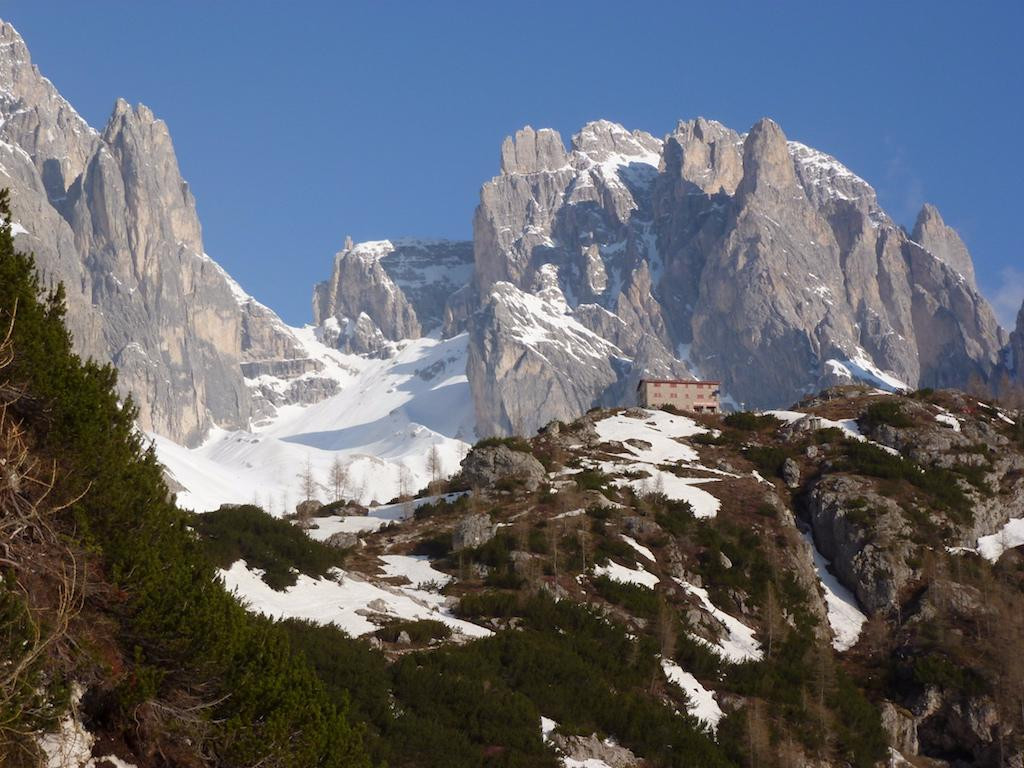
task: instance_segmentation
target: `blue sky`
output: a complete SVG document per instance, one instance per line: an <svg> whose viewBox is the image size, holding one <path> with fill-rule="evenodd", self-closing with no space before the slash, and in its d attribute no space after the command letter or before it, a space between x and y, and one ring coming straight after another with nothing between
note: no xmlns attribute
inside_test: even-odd
<svg viewBox="0 0 1024 768"><path fill-rule="evenodd" d="M0 17L13 22L26 39L37 64L92 125L102 129L116 97L147 104L170 125L181 167L197 198L207 249L245 288L294 323L309 321L311 286L328 275L332 257L348 233L358 240L417 235L468 238L480 184L497 172L501 139L524 124L557 128L566 139L585 122L602 117L662 135L681 118L709 116L742 131L765 114L777 120L789 137L831 153L875 186L887 211L909 228L922 202L933 202L965 239L975 258L982 288L1007 320L1024 298L1024 248L1020 220L1024 157L1018 145L1024 132L1024 2L876 2L666 3L552 2L273 2L0 0Z"/></svg>

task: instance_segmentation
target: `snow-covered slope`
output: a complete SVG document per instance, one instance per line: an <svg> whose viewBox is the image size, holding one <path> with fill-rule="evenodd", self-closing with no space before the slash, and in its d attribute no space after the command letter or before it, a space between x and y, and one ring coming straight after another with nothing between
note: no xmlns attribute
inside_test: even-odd
<svg viewBox="0 0 1024 768"><path fill-rule="evenodd" d="M342 496L368 503L373 500L385 501L424 486L432 479L427 458L436 445L442 475L454 473L474 436L473 406L465 374L465 334L442 341L435 336L397 344L395 356L382 360L346 355L319 344L311 328L293 330L312 355L325 363L318 376L330 376L339 383L339 393L313 405L284 405L264 424L242 431L214 430L200 448L187 449L161 436L153 436L158 456L174 480L184 488L177 497L183 506L205 512L224 503L255 502L276 514L293 510L299 499L299 477L308 463L317 481L327 486L329 470L337 457L348 469L348 483ZM329 500L324 490L320 500Z"/></svg>

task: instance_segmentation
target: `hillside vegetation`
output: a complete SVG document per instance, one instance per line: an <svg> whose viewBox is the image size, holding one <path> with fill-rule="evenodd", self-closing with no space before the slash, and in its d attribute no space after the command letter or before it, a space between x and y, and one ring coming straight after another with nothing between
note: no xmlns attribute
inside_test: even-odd
<svg viewBox="0 0 1024 768"><path fill-rule="evenodd" d="M0 763L6 766L35 766L41 758L38 734L56 730L75 703L76 719L86 723L108 754L121 754L139 765L369 766L358 729L350 724L344 699L332 698L283 628L247 612L218 584L215 567L198 546L185 514L174 506L152 451L145 448L135 427L132 402L118 403L113 369L77 358L63 325L63 289L42 290L31 258L14 251L9 222L0 226L0 316L6 336L1 357L0 494L4 575L0 603L4 631L0 640L4 677L0 687ZM0 195L0 218L10 222L7 195Z"/></svg>

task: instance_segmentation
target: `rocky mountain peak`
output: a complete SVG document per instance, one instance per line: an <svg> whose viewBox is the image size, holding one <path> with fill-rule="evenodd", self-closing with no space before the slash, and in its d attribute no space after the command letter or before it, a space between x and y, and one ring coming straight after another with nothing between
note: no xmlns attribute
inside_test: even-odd
<svg viewBox="0 0 1024 768"><path fill-rule="evenodd" d="M503 175L522 174L530 174L545 171L552 171L567 165L568 157L562 139L558 132L550 129L543 129L536 131L529 125L516 132L515 136L506 138L501 147L501 171Z"/></svg>
<svg viewBox="0 0 1024 768"><path fill-rule="evenodd" d="M722 191L730 195L734 193L743 173L742 136L716 121L697 118L690 121L679 121L674 131L666 137L664 152L665 171L673 178L678 177L686 185L693 185L697 190L685 189L679 191L699 191L706 194L713 194Z"/></svg>
<svg viewBox="0 0 1024 768"><path fill-rule="evenodd" d="M973 261L965 245L957 232L946 224L935 206L926 203L919 213L911 237L915 241L939 259L962 275L972 287L976 286Z"/></svg>
<svg viewBox="0 0 1024 768"><path fill-rule="evenodd" d="M25 42L13 26L0 21L0 113L5 118L0 130L0 138L25 152L31 159L50 198L59 201L73 181L83 170L97 143L98 135L58 92L51 82L42 75L32 61Z"/></svg>
<svg viewBox="0 0 1024 768"><path fill-rule="evenodd" d="M182 178L169 130L165 122L157 118L147 106L140 104L133 107L123 99L118 99L101 137L103 142L124 170L126 202L134 210L152 210L159 213L157 219L161 237L182 245L197 254L203 252L201 226L195 208L195 202L188 185ZM153 194L158 194L161 200L154 199Z"/></svg>
<svg viewBox="0 0 1024 768"><path fill-rule="evenodd" d="M572 139L573 150L584 155L591 161L596 163L615 162L628 162L629 158L637 158L639 161L657 166L662 147L662 142L650 134L642 131L629 131L619 124L606 120L598 120L586 124Z"/></svg>
<svg viewBox="0 0 1024 768"><path fill-rule="evenodd" d="M796 175L793 160L789 152L786 137L779 125L769 118L762 118L751 129L744 142L743 151L743 177L736 194L742 199L768 194L783 198L790 197L795 193L802 195Z"/></svg>

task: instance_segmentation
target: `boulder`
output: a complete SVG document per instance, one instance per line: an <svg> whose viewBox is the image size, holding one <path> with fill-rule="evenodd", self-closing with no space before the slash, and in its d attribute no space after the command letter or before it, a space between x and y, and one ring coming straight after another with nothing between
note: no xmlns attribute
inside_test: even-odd
<svg viewBox="0 0 1024 768"><path fill-rule="evenodd" d="M357 533L346 531L339 531L327 538L324 543L329 546L339 549L351 549L359 544L359 538Z"/></svg>
<svg viewBox="0 0 1024 768"><path fill-rule="evenodd" d="M462 462L462 479L473 488L492 488L500 481L512 481L529 491L535 491L547 476L544 467L531 453L513 449L506 445L501 444L473 449Z"/></svg>
<svg viewBox="0 0 1024 768"><path fill-rule="evenodd" d="M315 499L307 499L296 505L296 513L300 519L307 519L316 515L317 512L324 506L323 503Z"/></svg>

